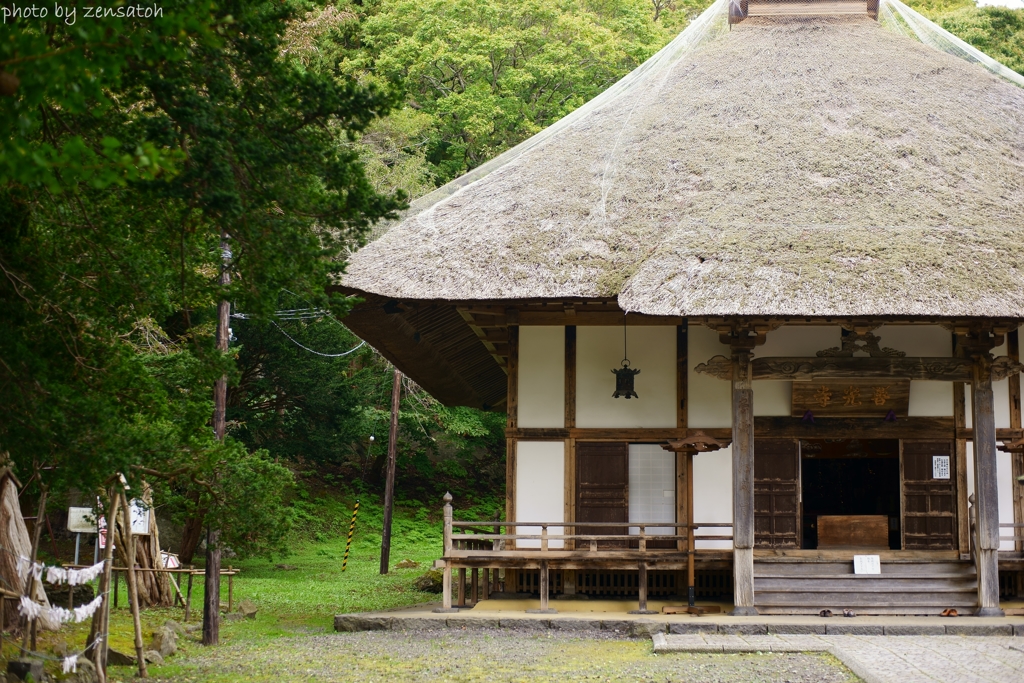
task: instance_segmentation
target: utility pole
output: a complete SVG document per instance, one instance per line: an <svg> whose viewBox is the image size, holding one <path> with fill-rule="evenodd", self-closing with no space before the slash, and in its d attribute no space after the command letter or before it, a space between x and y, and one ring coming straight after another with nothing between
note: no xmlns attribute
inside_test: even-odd
<svg viewBox="0 0 1024 683"><path fill-rule="evenodd" d="M389 563L391 539L392 515L396 461L399 407L401 386L401 372L395 367L394 374L391 407L391 418L388 448L386 482L384 506L384 516L380 568L380 575L388 574L389 569Z"/></svg>
<svg viewBox="0 0 1024 683"><path fill-rule="evenodd" d="M207 521L207 535L202 645L215 645L219 643L219 619L221 552L219 545L220 530ZM226 375L216 380L214 387L214 400L213 427L216 439L223 442L226 432L226 415L227 379ZM226 300L221 300L218 305L218 318L216 334L216 349L223 353L227 352L229 340L229 323L230 303ZM219 282L222 286L230 285L230 269L231 253L227 231L222 230L220 244L222 260Z"/></svg>

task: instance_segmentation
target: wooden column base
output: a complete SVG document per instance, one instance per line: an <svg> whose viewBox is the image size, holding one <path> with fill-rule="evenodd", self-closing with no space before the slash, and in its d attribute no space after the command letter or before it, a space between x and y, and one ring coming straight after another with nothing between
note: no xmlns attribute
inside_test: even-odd
<svg viewBox="0 0 1024 683"><path fill-rule="evenodd" d="M753 574L753 548L734 548L734 603L735 609L730 613L734 616L751 616L759 614L754 605Z"/></svg>
<svg viewBox="0 0 1024 683"><path fill-rule="evenodd" d="M648 609L648 604L647 567L645 562L640 562L638 568L638 594L639 598L638 605L638 610L628 612L631 614L655 614L657 613Z"/></svg>
<svg viewBox="0 0 1024 683"><path fill-rule="evenodd" d="M452 607L452 593L451 588L452 570L449 564L443 570L443 591L442 589L443 600L442 607L432 610L437 613L451 613L460 611L456 608Z"/></svg>
<svg viewBox="0 0 1024 683"><path fill-rule="evenodd" d="M979 608L975 616L1004 616L1005 614L999 605L998 554L997 550L977 550L978 590L978 602Z"/></svg>
<svg viewBox="0 0 1024 683"><path fill-rule="evenodd" d="M542 561L539 571L540 610L527 610L528 613L550 614L557 613L557 610L549 608L549 570L547 561Z"/></svg>

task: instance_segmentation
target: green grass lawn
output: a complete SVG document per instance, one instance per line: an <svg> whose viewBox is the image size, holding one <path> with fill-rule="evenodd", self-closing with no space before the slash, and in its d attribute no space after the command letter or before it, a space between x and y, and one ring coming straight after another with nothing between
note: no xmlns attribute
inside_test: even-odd
<svg viewBox="0 0 1024 683"><path fill-rule="evenodd" d="M238 621L221 620L221 643L260 645L279 637L330 631L336 613L380 610L436 600L438 595L417 591L412 584L441 555L442 539L439 505L437 512L417 507L397 507L393 524L391 570L386 576L379 573L382 516L380 506L363 503L345 573L341 571L351 510L348 503L327 499L306 502L291 554L284 558L239 560L225 558L222 565L242 569L234 581L234 601L249 600L258 607L257 619ZM53 657L82 650L89 631L89 622L66 626L58 633L40 632L39 650ZM119 583L118 608L111 611L111 648L126 653L134 653L134 636L124 580ZM183 623L183 608L150 608L141 615L147 645L153 631L170 618ZM199 652L203 647L189 638L179 639L180 655L171 658L164 667L152 667L154 675L174 677L177 657ZM203 577L196 576L193 583L191 624L202 623ZM130 680L133 669L111 666L111 680ZM2 653L5 659L17 655L15 644L5 637ZM393 565L406 558L418 562L419 569L395 569ZM227 579L222 580L221 603L227 603ZM59 672L59 664L53 660L46 665L49 673ZM280 569L278 564L285 564L295 569Z"/></svg>

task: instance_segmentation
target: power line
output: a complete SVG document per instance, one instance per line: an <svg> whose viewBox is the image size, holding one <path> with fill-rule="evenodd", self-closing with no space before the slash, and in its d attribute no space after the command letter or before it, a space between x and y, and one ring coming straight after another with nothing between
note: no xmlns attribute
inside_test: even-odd
<svg viewBox="0 0 1024 683"><path fill-rule="evenodd" d="M269 321L288 339L297 346L309 352L322 357L333 358L343 357L351 354L358 350L365 345L366 341L361 341L359 345L345 352L337 354L329 354L320 352L305 346L292 337L274 321Z"/></svg>

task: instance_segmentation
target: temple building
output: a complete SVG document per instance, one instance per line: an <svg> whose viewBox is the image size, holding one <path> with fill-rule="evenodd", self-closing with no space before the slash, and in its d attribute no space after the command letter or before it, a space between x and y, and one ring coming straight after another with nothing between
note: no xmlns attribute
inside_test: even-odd
<svg viewBox="0 0 1024 683"><path fill-rule="evenodd" d="M1024 594L1024 433L1021 421L1019 330L1024 317L1024 81L894 0L878 2L730 2L719 0L672 43L596 100L511 151L416 203L404 219L352 256L340 289L362 298L345 323L441 402L507 412L507 502L502 521L450 520L438 566L474 577L474 600L503 581L503 591L540 594L542 610L557 593L635 597L644 611L648 596L669 595L691 600L725 593L736 614L796 614L850 608L866 614L1000 614L1000 598Z"/></svg>

